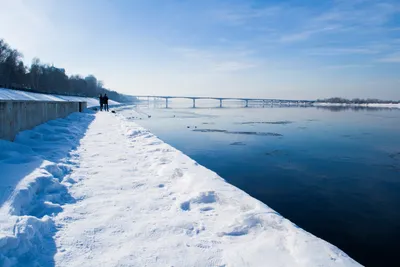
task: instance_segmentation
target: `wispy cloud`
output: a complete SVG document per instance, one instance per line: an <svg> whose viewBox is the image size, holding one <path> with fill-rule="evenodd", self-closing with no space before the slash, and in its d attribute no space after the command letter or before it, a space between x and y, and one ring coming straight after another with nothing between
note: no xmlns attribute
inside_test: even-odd
<svg viewBox="0 0 400 267"><path fill-rule="evenodd" d="M214 64L213 70L220 72L232 72L249 69L256 67L257 65L255 64L243 62L232 61L229 61L225 62L219 62Z"/></svg>
<svg viewBox="0 0 400 267"><path fill-rule="evenodd" d="M362 39L368 38L369 33L377 33L390 30L385 26L396 14L400 13L400 5L397 0L387 0L384 2L379 2L372 0L334 0L332 7L326 9L316 5L298 5L286 3L275 4L271 5L265 4L261 7L256 8L250 3L244 4L237 6L228 6L218 9L212 13L217 21L239 26L243 29L261 33L260 27L268 27L269 31L264 31L264 37L271 42L280 43L292 43L301 42L313 39L317 39L328 34L336 34L336 37L354 35L358 35L363 34ZM396 26L391 31L397 31Z"/></svg>
<svg viewBox="0 0 400 267"><path fill-rule="evenodd" d="M343 64L341 65L329 65L325 67L328 69L348 69L365 68L369 68L374 66L371 64Z"/></svg>
<svg viewBox="0 0 400 267"><path fill-rule="evenodd" d="M319 31L311 30L307 30L301 32L284 35L280 38L280 42L287 43L302 41L307 40L311 36Z"/></svg>
<svg viewBox="0 0 400 267"><path fill-rule="evenodd" d="M277 15L277 13L281 11L281 6L273 6L261 8L253 8L249 6L238 6L234 7L230 6L227 8L220 9L213 11L213 14L217 20L227 23L231 24L240 25L244 24L249 21L254 19L267 18L272 16Z"/></svg>
<svg viewBox="0 0 400 267"><path fill-rule="evenodd" d="M397 52L379 59L378 61L380 62L391 63L400 63L400 52Z"/></svg>
<svg viewBox="0 0 400 267"><path fill-rule="evenodd" d="M388 22L393 15L400 12L400 6L397 2L393 0L389 0L386 2L382 2L366 0L361 1L336 1L336 5L330 10L326 12L315 18L315 22L328 22L341 23L353 26L360 27L366 27L364 26L374 27L381 26Z"/></svg>
<svg viewBox="0 0 400 267"><path fill-rule="evenodd" d="M332 47L330 48L320 48L311 50L307 53L308 55L319 56L330 56L347 55L352 54L367 55L371 55L380 53L380 51L376 49L363 47L354 47L344 48Z"/></svg>
<svg viewBox="0 0 400 267"><path fill-rule="evenodd" d="M325 33L339 29L339 26L335 25L331 25L322 28L306 30L296 33L289 34L281 36L280 41L280 42L287 43L302 41L309 39L312 35L318 34L321 33Z"/></svg>
<svg viewBox="0 0 400 267"><path fill-rule="evenodd" d="M172 49L183 57L187 59L204 59L202 60L212 59L214 56L214 54L207 50L198 49L194 48L174 48L176 49Z"/></svg>
<svg viewBox="0 0 400 267"><path fill-rule="evenodd" d="M208 71L217 72L234 72L248 69L256 67L257 65L251 57L256 51L251 50L235 49L230 50L208 49L182 48L176 48L175 51L186 61L194 65L203 65Z"/></svg>

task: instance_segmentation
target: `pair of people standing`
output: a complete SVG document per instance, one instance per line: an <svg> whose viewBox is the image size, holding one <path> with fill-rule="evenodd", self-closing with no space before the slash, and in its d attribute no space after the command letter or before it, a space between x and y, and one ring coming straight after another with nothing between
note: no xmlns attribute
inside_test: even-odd
<svg viewBox="0 0 400 267"><path fill-rule="evenodd" d="M100 111L104 110L103 109L103 107L105 111L109 111L108 103L108 99L109 99L107 95L108 94L104 94L104 96L103 97L100 93L99 99L100 105Z"/></svg>

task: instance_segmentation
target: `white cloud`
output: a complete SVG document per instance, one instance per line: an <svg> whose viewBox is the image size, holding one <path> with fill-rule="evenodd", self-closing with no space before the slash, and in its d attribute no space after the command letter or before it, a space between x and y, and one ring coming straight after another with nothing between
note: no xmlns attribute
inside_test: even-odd
<svg viewBox="0 0 400 267"><path fill-rule="evenodd" d="M341 23L345 25L350 25L358 27L377 27L381 26L385 23L394 15L400 11L400 7L398 3L394 0L389 0L386 2L370 1L336 1L334 8L326 12L315 18L315 22Z"/></svg>
<svg viewBox="0 0 400 267"><path fill-rule="evenodd" d="M327 69L344 69L361 68L369 68L374 66L371 64L344 64L342 65L334 65L326 66Z"/></svg>
<svg viewBox="0 0 400 267"><path fill-rule="evenodd" d="M311 8L303 14L302 19L292 26L293 29L298 29L293 33L289 33L283 29L283 34L280 38L281 42L286 43L304 41L312 38L320 34L325 34L329 32L337 34L347 35L352 34L356 35L363 34L362 38L358 41L361 42L370 36L382 33L388 30L385 25L391 18L400 12L400 5L393 0L389 0L385 3L378 3L374 1L365 0L355 1L349 1L335 0L333 8L315 16L315 12L313 13ZM346 42L345 36L339 41Z"/></svg>
<svg viewBox="0 0 400 267"><path fill-rule="evenodd" d="M325 33L339 29L339 27L335 25L329 25L331 26L326 26L322 28L314 29L307 30L296 33L284 35L280 37L280 42L285 43L289 43L307 40L308 39L313 35L320 33Z"/></svg>
<svg viewBox="0 0 400 267"><path fill-rule="evenodd" d="M174 48L176 49L172 49L182 56L187 59L193 59L197 60L200 59L205 60L213 58L215 56L212 52L205 50L193 48Z"/></svg>
<svg viewBox="0 0 400 267"><path fill-rule="evenodd" d="M280 39L281 42L286 43L301 41L306 40L312 35L317 32L313 30L308 30L306 31L300 32L291 34L283 35Z"/></svg>
<svg viewBox="0 0 400 267"><path fill-rule="evenodd" d="M202 66L202 69L213 72L234 72L248 69L256 67L257 65L251 57L256 51L250 50L229 48L219 49L206 49L184 48L177 48L173 51L175 51L185 60L187 64L194 66Z"/></svg>
<svg viewBox="0 0 400 267"><path fill-rule="evenodd" d="M240 25L245 23L252 19L265 18L277 15L277 13L281 11L281 7L277 6L273 6L255 9L247 5L243 6L242 6L230 7L213 11L214 16L217 20L225 22L231 24Z"/></svg>
<svg viewBox="0 0 400 267"><path fill-rule="evenodd" d="M227 62L223 62L215 63L213 70L220 72L233 72L237 71L244 70L256 67L257 65L255 64L243 62L233 61L229 61Z"/></svg>
<svg viewBox="0 0 400 267"><path fill-rule="evenodd" d="M380 51L376 49L364 47L360 47L340 48L333 47L331 48L324 48L314 49L310 51L307 53L308 55L319 56L329 56L346 55L353 54L370 55L380 53Z"/></svg>
<svg viewBox="0 0 400 267"><path fill-rule="evenodd" d="M378 60L379 62L392 63L400 63L400 52L397 52L382 58Z"/></svg>

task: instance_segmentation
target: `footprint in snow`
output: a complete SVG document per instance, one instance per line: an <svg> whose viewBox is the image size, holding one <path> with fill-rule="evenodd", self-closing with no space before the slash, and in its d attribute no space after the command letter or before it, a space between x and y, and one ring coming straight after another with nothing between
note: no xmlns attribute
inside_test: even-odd
<svg viewBox="0 0 400 267"><path fill-rule="evenodd" d="M201 211L205 212L210 211L215 209L212 207L207 206L207 207L200 208L200 212Z"/></svg>
<svg viewBox="0 0 400 267"><path fill-rule="evenodd" d="M172 178L178 178L183 177L184 173L182 170L183 169L177 168L176 168L173 173L172 176Z"/></svg>
<svg viewBox="0 0 400 267"><path fill-rule="evenodd" d="M181 203L180 206L183 211L189 211L194 207L200 205L207 204L211 204L217 202L218 198L214 191L210 191L206 192L202 192L196 197L190 199ZM200 208L201 211L209 211L213 209L212 207L209 206Z"/></svg>
<svg viewBox="0 0 400 267"><path fill-rule="evenodd" d="M160 165L164 165L169 164L172 162L170 159L166 158L160 158L159 162L160 160Z"/></svg>
<svg viewBox="0 0 400 267"><path fill-rule="evenodd" d="M227 230L217 234L221 237L226 236L237 237L247 235L251 232L256 232L268 228L283 231L282 224L283 217L277 213L273 211L269 212L247 214L239 217L233 225L229 226Z"/></svg>

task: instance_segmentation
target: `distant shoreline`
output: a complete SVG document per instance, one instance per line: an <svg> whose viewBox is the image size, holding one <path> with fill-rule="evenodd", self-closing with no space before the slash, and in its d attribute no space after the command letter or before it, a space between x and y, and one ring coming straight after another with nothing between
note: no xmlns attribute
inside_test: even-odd
<svg viewBox="0 0 400 267"><path fill-rule="evenodd" d="M387 108L399 108L400 110L400 103L362 103L364 104L356 103L342 103L324 102L317 102L312 105L314 106L329 106L348 107L368 107Z"/></svg>

